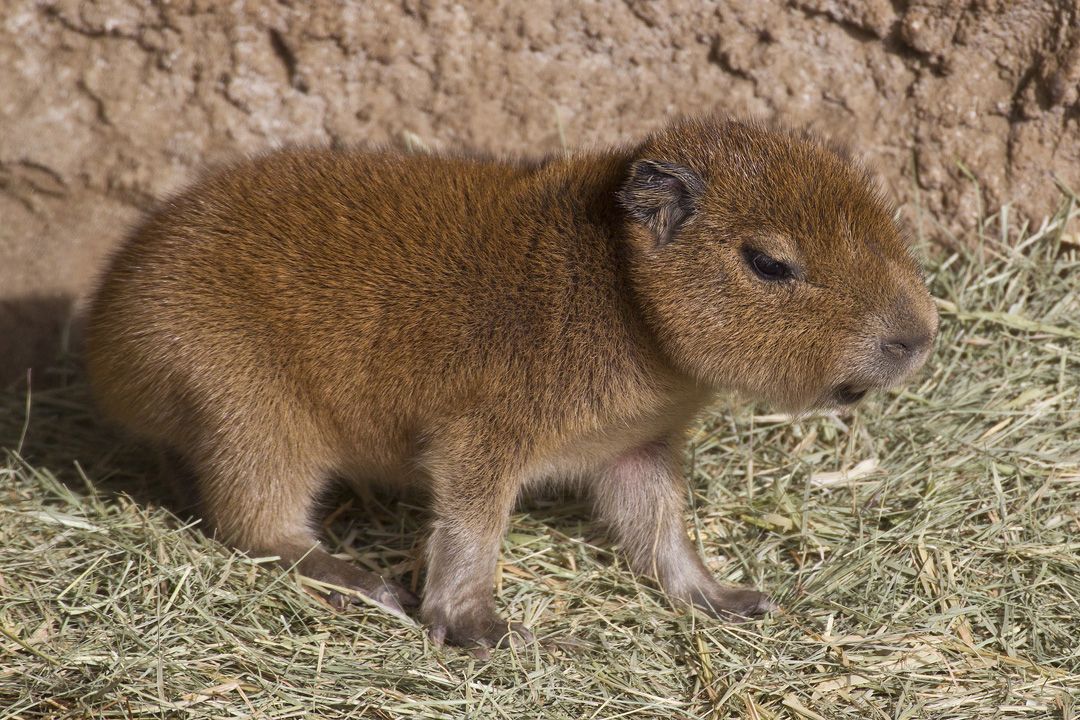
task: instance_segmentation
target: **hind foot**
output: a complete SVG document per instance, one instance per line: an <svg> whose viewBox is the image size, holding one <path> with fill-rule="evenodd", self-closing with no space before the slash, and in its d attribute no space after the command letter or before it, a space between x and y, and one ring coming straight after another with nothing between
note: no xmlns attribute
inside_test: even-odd
<svg viewBox="0 0 1080 720"><path fill-rule="evenodd" d="M347 589L346 591L331 589L323 596L334 609L343 610L351 604L363 603L357 595L363 595L393 613L404 616L419 606L419 599L399 582L384 577L376 573L359 568L316 547L296 564L297 570L304 576L325 584Z"/></svg>

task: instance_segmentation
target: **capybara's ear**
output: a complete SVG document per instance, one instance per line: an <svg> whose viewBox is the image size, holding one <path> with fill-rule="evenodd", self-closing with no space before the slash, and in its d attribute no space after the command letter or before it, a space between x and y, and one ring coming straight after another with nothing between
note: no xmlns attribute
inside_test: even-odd
<svg viewBox="0 0 1080 720"><path fill-rule="evenodd" d="M673 240L680 225L696 211L697 202L706 187L703 181L692 169L678 164L642 158L632 164L628 178L619 192L619 202L632 219L647 227L655 237L658 246L666 245Z"/></svg>

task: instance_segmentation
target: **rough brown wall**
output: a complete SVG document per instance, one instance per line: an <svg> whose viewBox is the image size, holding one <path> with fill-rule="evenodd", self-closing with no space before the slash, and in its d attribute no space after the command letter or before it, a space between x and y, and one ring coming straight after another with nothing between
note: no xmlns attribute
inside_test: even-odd
<svg viewBox="0 0 1080 720"><path fill-rule="evenodd" d="M554 0L453 3L414 0L358 2L249 2L104 0L100 2L0 0L0 379L11 377L29 362L52 354L70 303L86 292L110 248L150 199L174 190L202 164L292 141L409 142L536 153L568 145L607 143L637 137L673 115L716 110L781 118L847 139L878 168L898 200L920 200L947 229L970 223L979 209L1008 202L1035 219L1051 211L1058 199L1051 176L1080 188L1080 10L1075 0L870 0L561 2ZM982 191L960 171L960 162L972 173Z"/></svg>

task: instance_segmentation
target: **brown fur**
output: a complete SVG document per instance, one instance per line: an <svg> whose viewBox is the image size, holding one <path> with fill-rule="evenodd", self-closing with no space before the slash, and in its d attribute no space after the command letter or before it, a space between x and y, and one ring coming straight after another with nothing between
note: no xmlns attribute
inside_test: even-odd
<svg viewBox="0 0 1080 720"><path fill-rule="evenodd" d="M541 162L496 162L459 157L318 149L287 149L211 174L149 216L117 254L92 305L87 363L100 405L109 417L190 465L204 516L225 540L249 552L273 554L319 580L356 589L399 611L413 600L401 587L320 550L311 517L315 500L332 476L381 479L430 491L433 518L421 615L438 640L490 647L508 634L490 595L498 549L511 509L525 488L555 479L586 487L637 572L656 578L667 594L724 616L752 616L773 606L759 591L722 587L708 574L681 525L685 493L678 462L684 434L701 408L722 391L734 391L796 409L836 405L902 379L923 363L938 326L934 307L889 209L861 170L814 138L746 123L714 119L678 122L637 147L548 158ZM788 262L796 277L772 283L752 270L753 251Z"/></svg>

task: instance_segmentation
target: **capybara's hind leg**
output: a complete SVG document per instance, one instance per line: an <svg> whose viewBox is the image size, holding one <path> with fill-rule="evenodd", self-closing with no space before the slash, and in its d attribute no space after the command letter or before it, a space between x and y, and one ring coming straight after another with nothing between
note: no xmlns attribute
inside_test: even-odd
<svg viewBox="0 0 1080 720"><path fill-rule="evenodd" d="M326 599L339 610L356 598L347 594L350 590L370 598L393 612L404 614L405 609L419 605L417 598L399 584L333 556L322 547L313 530L312 515L318 498L327 483L327 477L311 462L295 461L265 448L257 452L243 452L245 446L230 442L216 448L197 462L198 487L205 518L219 538L250 554L261 556L277 556L280 566L297 569L304 576L345 590L328 589Z"/></svg>

